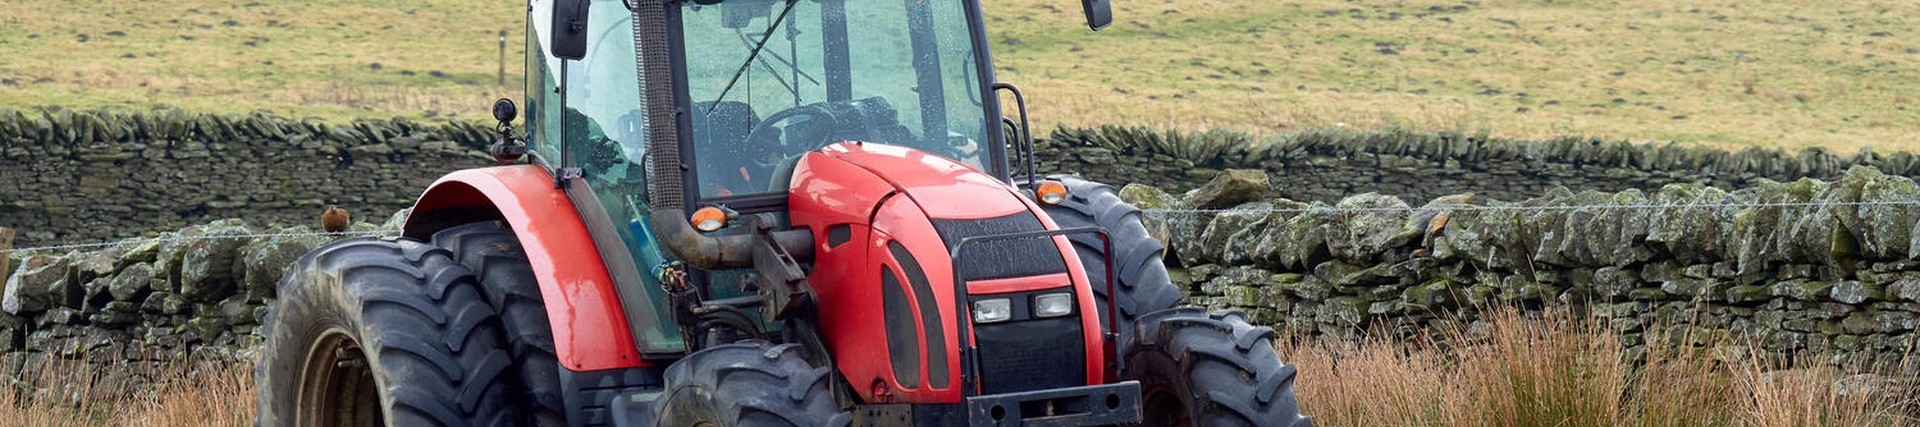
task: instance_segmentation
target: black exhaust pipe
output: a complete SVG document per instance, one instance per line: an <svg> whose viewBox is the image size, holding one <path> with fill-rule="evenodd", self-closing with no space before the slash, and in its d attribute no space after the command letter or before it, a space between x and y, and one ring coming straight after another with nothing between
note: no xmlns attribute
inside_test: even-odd
<svg viewBox="0 0 1920 427"><path fill-rule="evenodd" d="M673 109L661 107L674 105L673 71L667 31L667 2L640 2L632 5L633 11L639 86L646 110L648 147L647 154L647 199L651 213L649 224L660 244L687 266L702 269L744 268L752 266L755 235L706 236L691 226L684 199L684 189L677 117ZM811 235L803 230L771 232L774 241L798 258L811 259L812 247Z"/></svg>

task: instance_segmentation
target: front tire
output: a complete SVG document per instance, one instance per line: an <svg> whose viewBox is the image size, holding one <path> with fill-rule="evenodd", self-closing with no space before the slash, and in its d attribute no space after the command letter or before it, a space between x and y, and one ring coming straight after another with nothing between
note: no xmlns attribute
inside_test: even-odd
<svg viewBox="0 0 1920 427"><path fill-rule="evenodd" d="M847 426L852 419L834 400L829 384L833 372L825 367L816 367L804 358L802 346L794 344L775 345L758 340L712 347L692 354L668 368L665 378L666 387L661 399L655 402L658 426L768 427Z"/></svg>
<svg viewBox="0 0 1920 427"><path fill-rule="evenodd" d="M1172 284L1163 261L1164 245L1149 234L1141 221L1141 211L1120 198L1112 187L1074 176L1056 175L1048 178L1060 182L1067 188L1068 198L1059 205L1040 205L1060 228L1098 226L1106 229L1113 249L1111 269L1114 273L1114 294L1111 299L1118 308L1118 325L1109 325L1107 298L1099 298L1100 320L1107 330L1119 333L1118 351L1124 355L1132 348L1133 337L1126 332L1132 330L1140 315L1178 306L1183 296L1179 288ZM1107 293L1106 280L1107 265L1103 264L1105 249L1097 235L1082 233L1068 236L1074 247L1095 293L1104 297Z"/></svg>
<svg viewBox="0 0 1920 427"><path fill-rule="evenodd" d="M486 302L471 271L455 262L448 251L412 241L357 239L329 244L302 257L279 285L279 298L264 321L265 340L256 374L260 392L258 426L338 426L378 424L412 426L505 426L514 424L515 415L507 402L510 384L505 374L513 363L502 341L494 311Z"/></svg>
<svg viewBox="0 0 1920 427"><path fill-rule="evenodd" d="M501 222L489 221L456 226L434 233L431 244L451 251L456 260L473 271L489 304L498 313L508 349L515 363L513 370L518 381L511 399L521 416L516 425L547 427L562 427L567 425L563 388L549 321L537 279L522 246L513 231Z"/></svg>
<svg viewBox="0 0 1920 427"><path fill-rule="evenodd" d="M1252 326L1239 311L1209 315L1201 309L1179 308L1142 315L1136 328L1137 346L1126 356L1126 366L1121 378L1142 382L1143 426L1248 427L1311 427L1310 419L1301 415L1292 388L1297 368L1281 362L1272 343L1273 331L1269 328Z"/></svg>

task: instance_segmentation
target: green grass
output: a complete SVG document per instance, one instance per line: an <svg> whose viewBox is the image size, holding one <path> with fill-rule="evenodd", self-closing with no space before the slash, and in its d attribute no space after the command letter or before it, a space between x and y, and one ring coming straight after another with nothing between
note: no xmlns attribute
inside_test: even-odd
<svg viewBox="0 0 1920 427"><path fill-rule="evenodd" d="M287 0L142 2L87 0L52 2L0 0L7 13L0 20L0 106L20 107L46 105L135 109L175 106L197 111L236 112L264 109L291 116L316 116L338 121L360 116L429 116L447 114L482 119L492 99L518 92L522 1L372 0L313 2ZM497 85L500 31L508 31L508 85Z"/></svg>
<svg viewBox="0 0 1920 427"><path fill-rule="evenodd" d="M1650 0L1304 0L1283 2L1210 0L1134 0L1117 2L1118 23L1108 31L1092 34L1079 24L1078 2L1067 0L990 0L986 6L1001 78L1027 88L1038 125L1142 124L1191 130L1228 127L1263 135L1317 127L1478 131L1523 138L1581 135L1742 147L1920 150L1920 32L1913 30L1920 3L1893 0L1836 2L1806 0L1669 2ZM47 105L144 109L159 104L220 113L257 109L337 120L366 115L454 115L483 120L490 98L518 95L522 1L383 1L299 2L286 0L149 2L0 0L0 107ZM495 85L500 31L507 31L508 85Z"/></svg>

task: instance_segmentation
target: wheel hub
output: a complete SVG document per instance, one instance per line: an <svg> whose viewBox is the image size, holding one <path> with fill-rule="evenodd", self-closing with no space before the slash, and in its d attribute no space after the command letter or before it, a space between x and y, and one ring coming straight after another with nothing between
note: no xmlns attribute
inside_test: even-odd
<svg viewBox="0 0 1920 427"><path fill-rule="evenodd" d="M309 350L299 378L296 424L310 426L346 426L375 425L383 420L376 381L360 344L344 331L336 328L322 333Z"/></svg>

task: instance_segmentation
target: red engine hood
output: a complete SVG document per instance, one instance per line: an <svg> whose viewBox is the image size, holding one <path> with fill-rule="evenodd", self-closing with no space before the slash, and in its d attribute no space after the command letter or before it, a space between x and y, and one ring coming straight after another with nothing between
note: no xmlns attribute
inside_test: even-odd
<svg viewBox="0 0 1920 427"><path fill-rule="evenodd" d="M966 165L932 154L900 146L870 143L845 142L826 147L820 152L828 157L844 161L866 170L905 193L921 207L929 217L948 219L974 219L998 217L1028 210L1029 206L1008 185Z"/></svg>
<svg viewBox="0 0 1920 427"><path fill-rule="evenodd" d="M873 143L839 143L805 155L795 165L789 195L789 213L793 227L813 232L815 257L809 274L822 328L840 374L868 402L901 403L957 403L962 398L959 330L965 302L956 292L950 250L935 226L934 220L980 220L1033 212L1048 230L1057 226L1010 185L960 163L909 148ZM1099 382L1105 365L1097 316L1088 309L1081 316L1088 379ZM1060 275L979 281L968 285L968 292L1004 293L1060 286ZM1067 280L1075 287L1081 307L1097 306L1071 244L1063 237L1053 238L1067 265Z"/></svg>

